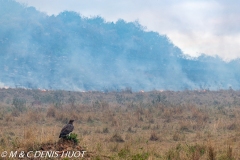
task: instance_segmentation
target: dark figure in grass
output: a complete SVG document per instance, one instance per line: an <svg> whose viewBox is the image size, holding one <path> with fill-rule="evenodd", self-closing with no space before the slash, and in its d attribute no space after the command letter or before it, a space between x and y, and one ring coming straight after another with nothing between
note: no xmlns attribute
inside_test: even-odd
<svg viewBox="0 0 240 160"><path fill-rule="evenodd" d="M73 124L74 120L70 120L68 124L63 127L59 136L59 138L66 138L68 134L72 132L74 128Z"/></svg>

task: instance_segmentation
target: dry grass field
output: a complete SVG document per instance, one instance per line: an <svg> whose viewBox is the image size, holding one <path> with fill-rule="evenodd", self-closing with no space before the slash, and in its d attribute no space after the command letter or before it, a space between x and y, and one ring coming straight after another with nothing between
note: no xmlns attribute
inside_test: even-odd
<svg viewBox="0 0 240 160"><path fill-rule="evenodd" d="M27 90L23 89L0 89L0 152L23 151L56 150L86 150L86 156L82 159L90 159L97 160L104 159L119 160L123 159L130 160L153 160L157 159L168 160L231 160L240 159L240 91L227 90L211 91L206 90L200 91L184 91L180 92L166 91L162 92L158 91L133 93L129 88L120 92L82 92ZM79 144L73 144L63 147L58 138L61 128L71 119L75 119L74 124L75 128L73 132L77 134L79 140ZM1 155L0 159L4 159Z"/></svg>

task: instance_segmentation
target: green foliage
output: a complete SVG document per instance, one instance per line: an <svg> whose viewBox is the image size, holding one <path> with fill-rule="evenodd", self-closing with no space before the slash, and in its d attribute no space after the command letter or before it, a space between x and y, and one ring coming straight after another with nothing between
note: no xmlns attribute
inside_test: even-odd
<svg viewBox="0 0 240 160"><path fill-rule="evenodd" d="M118 154L119 157L122 158L128 158L126 157L130 154L130 150L127 148L123 148L125 149L121 149Z"/></svg>
<svg viewBox="0 0 240 160"><path fill-rule="evenodd" d="M67 136L67 139L72 141L76 144L78 144L79 143L79 139L76 137L79 136L75 133L71 133L71 134Z"/></svg>
<svg viewBox="0 0 240 160"><path fill-rule="evenodd" d="M190 153L194 153L198 152L200 155L200 156L204 155L206 151L206 147L201 145L195 144L197 145L191 145L189 146L187 145L188 148Z"/></svg>
<svg viewBox="0 0 240 160"><path fill-rule="evenodd" d="M190 157L188 158L195 159L200 159L206 152L207 154L207 147L204 145L194 144L196 145L190 145L186 144L184 145L178 144L176 147L171 149L167 152L165 156L167 160L170 160L181 159L181 156ZM213 157L212 152L210 156L209 154L208 157L212 157L208 159L210 159L214 158L215 154Z"/></svg>
<svg viewBox="0 0 240 160"><path fill-rule="evenodd" d="M120 150L118 154L118 155L121 159L125 159L138 160L147 160L149 156L149 153L133 154L133 156L130 152L129 148L124 148Z"/></svg>
<svg viewBox="0 0 240 160"><path fill-rule="evenodd" d="M218 158L220 160L234 160L232 153L232 147L229 146L227 150L226 154L223 155Z"/></svg>
<svg viewBox="0 0 240 160"><path fill-rule="evenodd" d="M149 153L141 153L143 154L139 154L133 155L131 159L134 160L147 160L149 156Z"/></svg>
<svg viewBox="0 0 240 160"><path fill-rule="evenodd" d="M175 147L177 148L173 148L169 150L166 154L166 158L167 160L180 159L180 152L182 149L181 145L179 144Z"/></svg>
<svg viewBox="0 0 240 160"><path fill-rule="evenodd" d="M93 160L101 160L100 156L96 156L96 158L95 156Z"/></svg>
<svg viewBox="0 0 240 160"><path fill-rule="evenodd" d="M20 144L20 142L17 136L16 138L12 140L12 144L14 148L19 148Z"/></svg>

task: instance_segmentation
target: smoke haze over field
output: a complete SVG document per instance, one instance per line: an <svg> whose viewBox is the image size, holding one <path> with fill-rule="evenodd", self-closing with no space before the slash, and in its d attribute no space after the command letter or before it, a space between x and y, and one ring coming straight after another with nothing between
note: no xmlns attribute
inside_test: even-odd
<svg viewBox="0 0 240 160"><path fill-rule="evenodd" d="M157 32L145 31L141 25L137 22L127 22L120 19L115 22L106 22L102 17L85 18L74 12L66 11L54 16L50 16L40 12L34 8L24 6L14 1L7 0L5 1L0 1L0 67L1 71L0 78L0 87L5 85L12 87L19 86L29 88L59 89L80 91L83 90L113 90L124 89L130 87L136 91L140 90L167 89L172 90L195 89L226 89L230 87L234 89L240 89L240 60L238 59L226 62L217 57L211 57L204 55L197 58L186 57L179 48L172 43L167 36L161 35Z"/></svg>
<svg viewBox="0 0 240 160"><path fill-rule="evenodd" d="M30 6L34 6L39 10L49 15L57 15L62 12L67 10L70 11L74 11L88 17L99 15L109 22L115 22L121 19L123 19L128 22L132 22L136 20L148 30L151 31L155 31L161 34L167 35L175 45L179 47L183 52L185 54L192 56L198 56L202 53L213 56L217 55L225 60L232 60L240 57L240 52L239 48L240 44L239 38L240 34L240 25L239 21L240 17L240 11L238 7L240 5L240 1L232 0L185 0L153 0L149 1L143 0L123 0L119 1L107 0L50 0L15 0Z"/></svg>

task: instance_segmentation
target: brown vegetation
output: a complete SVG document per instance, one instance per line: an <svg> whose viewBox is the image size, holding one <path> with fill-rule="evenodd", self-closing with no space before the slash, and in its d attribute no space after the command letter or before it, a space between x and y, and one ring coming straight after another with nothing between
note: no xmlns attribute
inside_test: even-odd
<svg viewBox="0 0 240 160"><path fill-rule="evenodd" d="M125 92L111 92L107 93L95 92L42 91L38 90L10 89L0 89L0 151L22 150L26 151L35 150L60 149L56 147L62 146L71 150L78 149L85 150L89 153L87 158L94 159L156 159L166 159L173 160L177 159L202 160L209 159L230 160L239 158L240 134L239 118L240 112L240 91L227 90L213 91L190 91L176 92L168 91L160 92L156 91L141 93ZM60 144L58 136L63 125L67 123L70 119L75 119L74 124L75 128L73 132L77 134L79 139L79 145L74 147L70 144Z"/></svg>

